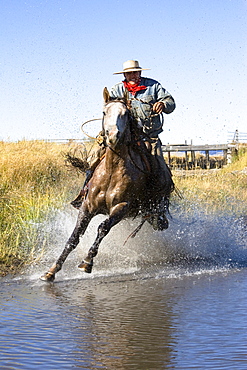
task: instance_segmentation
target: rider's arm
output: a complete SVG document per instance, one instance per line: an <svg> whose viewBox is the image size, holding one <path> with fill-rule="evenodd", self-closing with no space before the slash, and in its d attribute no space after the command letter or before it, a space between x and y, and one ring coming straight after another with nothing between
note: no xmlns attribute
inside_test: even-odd
<svg viewBox="0 0 247 370"><path fill-rule="evenodd" d="M157 97L157 103L160 102L161 102L165 105L164 106L162 110L164 113L168 114L173 112L176 106L175 103L174 99L169 92L162 87L161 84L157 83L156 89Z"/></svg>

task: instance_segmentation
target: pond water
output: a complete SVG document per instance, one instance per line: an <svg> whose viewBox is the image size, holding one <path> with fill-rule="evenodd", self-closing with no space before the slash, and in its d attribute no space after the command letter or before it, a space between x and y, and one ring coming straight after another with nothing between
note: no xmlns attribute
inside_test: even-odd
<svg viewBox="0 0 247 370"><path fill-rule="evenodd" d="M134 224L125 222L114 230L102 244L91 275L84 274L76 268L92 241L97 220L93 222L78 249L70 257L54 283L44 283L38 278L46 270L62 250L67 231L74 223L75 214L62 215L49 227L55 232L54 245L39 263L17 277L9 276L1 280L0 305L0 369L7 369L196 369L247 369L247 250L245 218L238 219L197 217L193 220L172 221L169 229L165 232L154 232L146 225L135 238L123 245Z"/></svg>

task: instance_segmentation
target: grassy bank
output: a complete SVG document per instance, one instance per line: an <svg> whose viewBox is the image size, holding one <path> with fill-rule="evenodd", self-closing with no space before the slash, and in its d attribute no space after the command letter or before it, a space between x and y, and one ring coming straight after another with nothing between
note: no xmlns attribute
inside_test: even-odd
<svg viewBox="0 0 247 370"><path fill-rule="evenodd" d="M74 169L65 165L65 154L79 148L77 144L59 144L40 141L21 141L17 143L0 142L0 274L19 271L23 264L29 264L38 259L49 244L49 232L46 236L43 231L45 223L60 209L64 208L76 195L83 181L83 176ZM247 153L243 153L235 162L222 170L202 171L174 171L175 184L182 196L173 195L172 203L177 204L188 213L195 209L195 205L199 204L205 213L219 212L223 211L241 215L247 215ZM79 150L84 151L83 145Z"/></svg>
<svg viewBox="0 0 247 370"><path fill-rule="evenodd" d="M82 182L83 177L78 175L75 171L65 165L65 160L64 153L73 150L73 144L58 144L41 141L21 141L17 143L0 142L0 254L0 273L10 272L20 268L22 264L31 262L39 257L48 242L46 239L40 240L40 229L42 225L57 209L61 209L74 197Z"/></svg>
<svg viewBox="0 0 247 370"><path fill-rule="evenodd" d="M185 171L174 171L174 178L176 185L182 196L179 202L186 212L192 211L197 203L203 209L204 213L208 214L222 212L222 211L237 215L247 215L247 152L242 151L239 155L240 156L233 159L233 163L219 170L207 170Z"/></svg>

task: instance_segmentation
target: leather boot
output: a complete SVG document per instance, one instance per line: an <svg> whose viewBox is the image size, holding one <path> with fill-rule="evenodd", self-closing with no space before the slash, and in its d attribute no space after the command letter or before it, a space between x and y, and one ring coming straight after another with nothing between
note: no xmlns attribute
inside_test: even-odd
<svg viewBox="0 0 247 370"><path fill-rule="evenodd" d="M79 193L77 197L70 203L74 208L79 209L82 204L83 201L86 194L86 190L88 189L82 188Z"/></svg>
<svg viewBox="0 0 247 370"><path fill-rule="evenodd" d="M77 197L70 203L74 208L78 209L80 208L85 197L87 193L88 188L87 185L91 177L93 172L90 170L89 169L86 173L86 178L82 188L79 193Z"/></svg>

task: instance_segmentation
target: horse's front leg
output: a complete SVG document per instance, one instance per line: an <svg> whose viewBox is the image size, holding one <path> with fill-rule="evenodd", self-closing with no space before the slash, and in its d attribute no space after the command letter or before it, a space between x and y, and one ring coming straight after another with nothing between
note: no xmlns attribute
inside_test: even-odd
<svg viewBox="0 0 247 370"><path fill-rule="evenodd" d="M89 250L87 257L82 261L78 267L84 271L88 273L91 273L93 265L93 258L97 255L99 246L104 237L108 234L112 227L122 220L125 216L128 210L128 203L126 202L122 202L113 207L113 208L108 219L107 219L100 224L98 228L97 236L94 243L90 249Z"/></svg>
<svg viewBox="0 0 247 370"><path fill-rule="evenodd" d="M49 270L49 271L42 275L40 279L44 281L48 281L50 282L54 281L56 273L61 270L63 264L68 256L77 246L79 244L80 236L84 234L86 230L88 225L92 218L92 215L82 209L79 213L76 225L61 254L57 260L52 266Z"/></svg>

